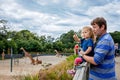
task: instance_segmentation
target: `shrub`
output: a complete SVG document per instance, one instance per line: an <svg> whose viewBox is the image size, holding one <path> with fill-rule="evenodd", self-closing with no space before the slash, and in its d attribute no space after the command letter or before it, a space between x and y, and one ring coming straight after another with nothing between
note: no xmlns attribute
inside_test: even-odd
<svg viewBox="0 0 120 80"><path fill-rule="evenodd" d="M67 74L66 71L69 69L73 68L73 61L76 57L77 56L74 55L70 56L64 61L60 63L59 64L49 68L49 69L44 70L40 70L39 73L39 80L72 80L72 76Z"/></svg>
<svg viewBox="0 0 120 80"><path fill-rule="evenodd" d="M73 63L74 59L78 56L74 55L69 56L65 61L64 61L54 66L52 66L47 69L41 69L39 72L39 74L33 76L29 75L23 77L19 80L72 80L73 77L65 72L68 71L66 70L73 68Z"/></svg>

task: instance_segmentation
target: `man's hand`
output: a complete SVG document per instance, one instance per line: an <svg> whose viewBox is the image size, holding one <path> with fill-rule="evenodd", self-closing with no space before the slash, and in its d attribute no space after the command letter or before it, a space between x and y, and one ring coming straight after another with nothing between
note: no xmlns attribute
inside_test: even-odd
<svg viewBox="0 0 120 80"><path fill-rule="evenodd" d="M84 51L81 50L79 55L84 56L85 55Z"/></svg>

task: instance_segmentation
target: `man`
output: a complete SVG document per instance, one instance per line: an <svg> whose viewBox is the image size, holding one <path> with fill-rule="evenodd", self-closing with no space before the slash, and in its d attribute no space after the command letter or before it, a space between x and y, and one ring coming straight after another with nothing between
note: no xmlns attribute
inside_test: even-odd
<svg viewBox="0 0 120 80"><path fill-rule="evenodd" d="M92 68L91 66L89 80L116 80L115 67L115 61L114 52L115 54L114 46L114 42L111 36L109 36L111 35L107 33L107 24L106 20L102 17L98 17L94 19L91 23L91 24L93 28L94 33L97 37L98 38L97 42L95 46L94 53L94 57L92 57L85 55L83 51L80 52L85 60L90 63L93 64Z"/></svg>

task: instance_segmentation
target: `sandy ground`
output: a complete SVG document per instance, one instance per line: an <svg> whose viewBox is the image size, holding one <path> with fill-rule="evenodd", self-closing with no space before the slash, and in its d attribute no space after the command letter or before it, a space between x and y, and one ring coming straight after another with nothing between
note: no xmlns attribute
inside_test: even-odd
<svg viewBox="0 0 120 80"><path fill-rule="evenodd" d="M50 66L57 64L62 61L66 59L66 56L63 56L62 58L54 56L40 56L38 57L40 61L41 59L43 63L42 64L34 65L30 64L30 59L29 58L25 58L19 59L19 63L17 63L15 64L13 59L13 65L12 72L10 71L11 69L10 64L10 60L4 60L2 61L1 59L0 64L0 80L14 80L13 77L13 76L24 75L31 74L35 74L39 72L39 70L45 68L41 65L46 64L50 64L48 63L53 64Z"/></svg>
<svg viewBox="0 0 120 80"><path fill-rule="evenodd" d="M116 62L116 69L115 67L116 70L117 80L120 80L120 56L115 58Z"/></svg>

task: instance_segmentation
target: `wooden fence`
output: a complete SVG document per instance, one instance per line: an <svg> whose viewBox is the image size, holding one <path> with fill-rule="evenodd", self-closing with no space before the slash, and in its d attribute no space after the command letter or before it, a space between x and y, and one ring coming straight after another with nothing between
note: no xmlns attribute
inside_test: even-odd
<svg viewBox="0 0 120 80"><path fill-rule="evenodd" d="M90 64L88 62L84 62L79 66L77 68L76 73L74 77L73 76L73 80L88 80L89 74Z"/></svg>

